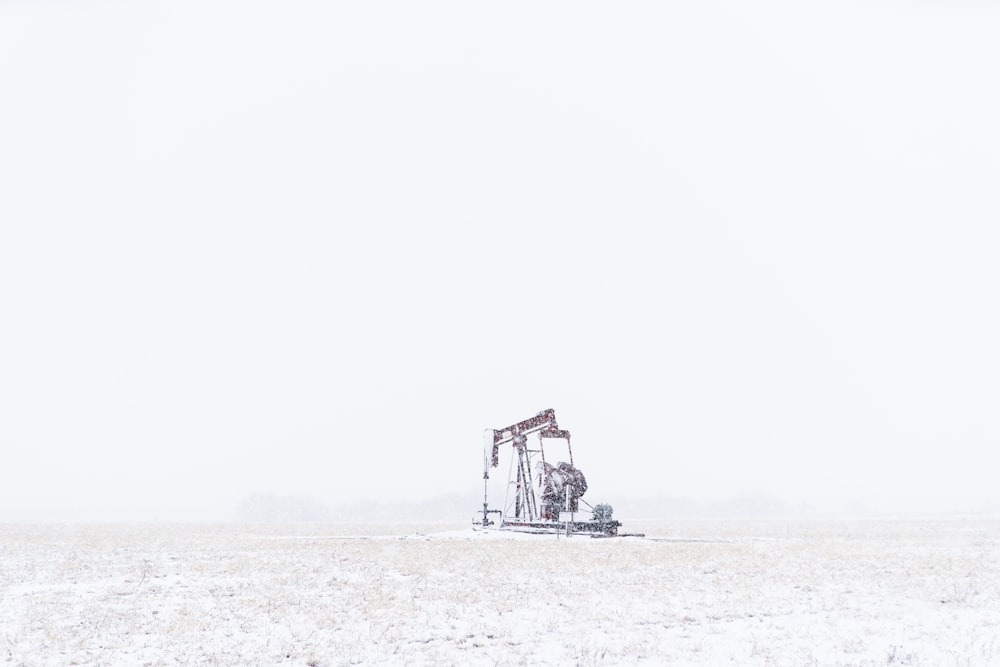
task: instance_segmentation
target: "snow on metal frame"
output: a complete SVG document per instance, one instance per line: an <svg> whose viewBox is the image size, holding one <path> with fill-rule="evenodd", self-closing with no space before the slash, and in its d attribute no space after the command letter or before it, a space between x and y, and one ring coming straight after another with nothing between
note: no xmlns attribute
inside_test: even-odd
<svg viewBox="0 0 1000 667"><path fill-rule="evenodd" d="M501 429L486 429L484 433L484 496L481 517L473 522L482 530L496 529L540 534L581 533L597 537L617 535L621 523L612 519L610 505L601 505L590 522L578 516L580 500L588 488L583 472L574 466L569 430L559 429L554 410L547 409L534 416ZM491 506L501 494L491 482L490 469L500 467L502 445L511 445L506 483L503 488L503 501L499 509ZM568 461L551 462L546 460L545 439L565 439ZM531 448L527 436L538 434L537 450ZM495 522L490 515L499 515Z"/></svg>

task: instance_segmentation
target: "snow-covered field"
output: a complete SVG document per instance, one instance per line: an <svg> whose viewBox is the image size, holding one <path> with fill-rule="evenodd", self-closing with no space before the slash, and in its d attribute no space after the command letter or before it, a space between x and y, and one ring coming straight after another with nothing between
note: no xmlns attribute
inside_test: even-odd
<svg viewBox="0 0 1000 667"><path fill-rule="evenodd" d="M655 540L483 536L461 526L311 525L0 525L0 663L16 665L178 665L505 664L1000 665L1000 522L981 519L921 521L721 522L627 523L625 530L644 531Z"/></svg>

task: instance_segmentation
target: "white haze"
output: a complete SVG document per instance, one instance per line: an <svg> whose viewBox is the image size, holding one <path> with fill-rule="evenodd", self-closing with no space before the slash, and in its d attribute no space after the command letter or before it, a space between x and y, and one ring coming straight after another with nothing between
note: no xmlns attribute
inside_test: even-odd
<svg viewBox="0 0 1000 667"><path fill-rule="evenodd" d="M1000 164L1000 8L985 2L775 2L602 3L5 2L0 11L0 520L228 518L253 493L306 497L331 506L477 493L481 471L481 433L554 407L596 500L663 496L701 500L761 496L795 504L982 508L1000 505L994 471L1000 436L1000 332L998 240Z"/></svg>

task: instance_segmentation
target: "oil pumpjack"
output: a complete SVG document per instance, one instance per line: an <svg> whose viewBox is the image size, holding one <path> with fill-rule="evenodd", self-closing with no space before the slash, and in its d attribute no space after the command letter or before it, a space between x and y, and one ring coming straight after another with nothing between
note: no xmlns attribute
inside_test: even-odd
<svg viewBox="0 0 1000 667"><path fill-rule="evenodd" d="M476 528L547 534L586 534L595 537L617 536L621 523L612 518L613 507L606 504L590 505L581 498L587 490L587 482L582 472L574 466L569 430L559 429L553 409L547 409L530 418L501 429L486 429L484 433L484 496L481 517L474 522ZM496 484L491 485L490 470L499 466L502 446L511 445L512 453L504 453L509 459L510 468L501 508L490 508L491 492L495 501L500 494ZM581 503L590 509L591 518L577 517ZM565 454L566 460L559 460L553 464L552 453ZM533 447L529 440L530 435L538 435L537 445ZM554 441L564 441L566 449L556 448ZM549 442L549 454L547 459L545 442ZM496 521L490 519L490 515L498 515Z"/></svg>

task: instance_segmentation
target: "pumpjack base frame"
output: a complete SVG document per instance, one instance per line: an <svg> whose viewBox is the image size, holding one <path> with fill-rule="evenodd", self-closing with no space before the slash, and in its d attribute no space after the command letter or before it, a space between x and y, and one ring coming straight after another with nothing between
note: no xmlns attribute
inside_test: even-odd
<svg viewBox="0 0 1000 667"><path fill-rule="evenodd" d="M594 537L618 537L618 529L622 524L618 520L604 523L593 521L537 521L514 519L509 519L501 522L498 527L483 528L487 530L493 530L505 532L514 532L534 534L566 534L568 529L569 535L588 535Z"/></svg>

